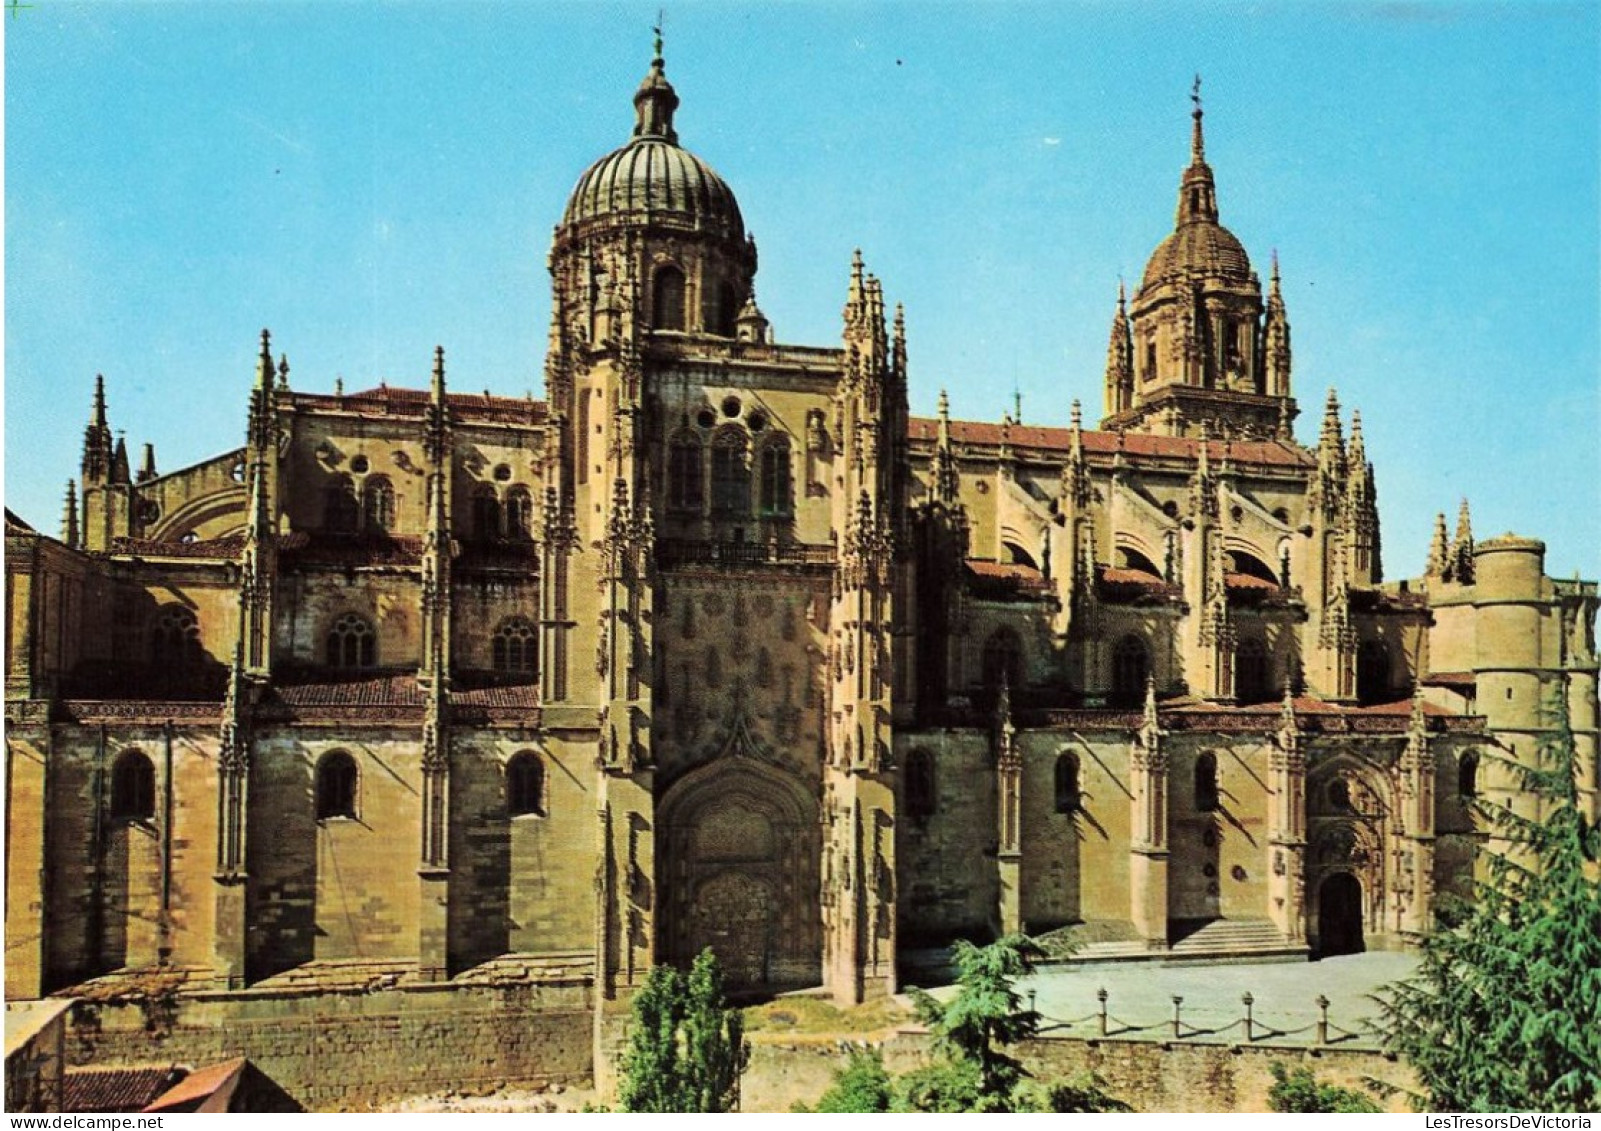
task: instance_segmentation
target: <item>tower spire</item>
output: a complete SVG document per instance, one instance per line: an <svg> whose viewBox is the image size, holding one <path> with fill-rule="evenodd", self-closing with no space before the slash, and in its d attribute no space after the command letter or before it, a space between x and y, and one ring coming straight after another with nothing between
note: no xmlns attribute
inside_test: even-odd
<svg viewBox="0 0 1601 1131"><path fill-rule="evenodd" d="M78 509L75 482L68 478L63 508L61 534L62 541L69 547L77 548L79 544L79 532Z"/></svg>
<svg viewBox="0 0 1601 1131"><path fill-rule="evenodd" d="M1190 97L1194 107L1192 114L1192 165L1205 165L1203 123L1203 111L1201 95L1201 77L1198 72L1194 78Z"/></svg>
<svg viewBox="0 0 1601 1131"><path fill-rule="evenodd" d="M660 13L654 27L653 56L648 73L642 81L633 98L636 111L636 122L633 132L634 139L655 139L677 144L677 136L672 120L679 103L678 96L665 76L662 31L663 20Z"/></svg>
<svg viewBox="0 0 1601 1131"><path fill-rule="evenodd" d="M1436 515L1426 566L1426 577L1444 579L1448 564L1449 546L1445 514L1441 512Z"/></svg>
<svg viewBox="0 0 1601 1131"><path fill-rule="evenodd" d="M1218 218L1215 184L1211 170L1205 159L1203 126L1203 113L1200 96L1200 76L1196 75L1190 98L1194 106L1192 116L1191 160L1182 177L1177 215L1177 226L1198 222L1218 223Z"/></svg>

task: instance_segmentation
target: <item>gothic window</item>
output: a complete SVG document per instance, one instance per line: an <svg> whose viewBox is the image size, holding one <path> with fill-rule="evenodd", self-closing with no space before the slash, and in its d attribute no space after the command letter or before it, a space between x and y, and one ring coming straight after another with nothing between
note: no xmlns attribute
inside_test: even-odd
<svg viewBox="0 0 1601 1131"><path fill-rule="evenodd" d="M547 814L545 794L546 775L544 765L539 755L531 751L520 751L509 760L506 767L506 796L508 816L538 815L543 816Z"/></svg>
<svg viewBox="0 0 1601 1131"><path fill-rule="evenodd" d="M736 428L726 428L714 438L712 454L712 505L714 513L726 517L738 517L748 513L750 505L750 473L743 431Z"/></svg>
<svg viewBox="0 0 1601 1131"><path fill-rule="evenodd" d="M324 489L324 508L323 525L327 531L339 533L355 533L359 523L359 505L354 485L348 477L342 475L334 478Z"/></svg>
<svg viewBox="0 0 1601 1131"><path fill-rule="evenodd" d="M1022 646L1017 634L1009 628L1002 627L995 630L985 642L982 659L982 677L985 688L989 690L997 690L1003 682L1011 689L1021 686L1023 679L1023 657Z"/></svg>
<svg viewBox="0 0 1601 1131"><path fill-rule="evenodd" d="M1058 755L1055 766L1055 808L1058 813L1067 814L1077 812L1081 802L1080 779L1080 765L1077 756L1069 751Z"/></svg>
<svg viewBox="0 0 1601 1131"><path fill-rule="evenodd" d="M525 618L513 617L502 621L496 630L492 642L492 664L495 672L533 675L536 670L536 653L537 633L533 624Z"/></svg>
<svg viewBox="0 0 1601 1131"><path fill-rule="evenodd" d="M499 501L493 486L484 482L473 489L471 500L473 535L480 540L489 540L498 539L501 535L501 517Z"/></svg>
<svg viewBox="0 0 1601 1131"><path fill-rule="evenodd" d="M528 542L533 540L533 499L530 491L525 487L519 485L511 488L507 493L505 514L507 535L513 541Z"/></svg>
<svg viewBox="0 0 1601 1131"><path fill-rule="evenodd" d="M366 482L363 487L366 530L374 532L390 532L395 523L395 495L393 487L386 476L372 476Z"/></svg>
<svg viewBox="0 0 1601 1131"><path fill-rule="evenodd" d="M703 448L700 440L692 436L684 436L674 440L669 450L669 505L676 509L697 512L701 509L703 494Z"/></svg>
<svg viewBox="0 0 1601 1131"><path fill-rule="evenodd" d="M1113 653L1111 698L1116 705L1129 707L1142 701L1150 672L1148 652L1142 640L1133 634L1122 638L1115 647Z"/></svg>
<svg viewBox="0 0 1601 1131"><path fill-rule="evenodd" d="M1203 752L1197 757L1194 768L1194 790L1195 808L1197 812L1211 812L1219 809L1219 792L1217 778L1217 765L1216 756L1210 752Z"/></svg>
<svg viewBox="0 0 1601 1131"><path fill-rule="evenodd" d="M1357 694L1359 702L1367 704L1385 701L1391 690L1391 663L1389 649L1382 640L1367 640L1360 645L1357 658Z"/></svg>
<svg viewBox="0 0 1601 1131"><path fill-rule="evenodd" d="M676 267L669 265L657 270L654 281L653 328L664 330L686 330L685 308L686 294L684 273Z"/></svg>
<svg viewBox="0 0 1601 1131"><path fill-rule="evenodd" d="M731 283L723 280L710 285L707 289L703 312L703 321L707 332L727 337L734 336L735 323L740 307L738 292Z"/></svg>
<svg viewBox="0 0 1601 1131"><path fill-rule="evenodd" d="M918 749L910 752L905 765L904 794L908 816L915 820L925 820L935 812L937 795L932 755L926 750Z"/></svg>
<svg viewBox="0 0 1601 1131"><path fill-rule="evenodd" d="M179 605L169 605L159 611L151 633L151 658L155 667L163 671L191 667L197 664L203 656L201 645L198 622L193 611Z"/></svg>
<svg viewBox="0 0 1601 1131"><path fill-rule="evenodd" d="M1461 757L1458 768L1458 793L1464 799L1476 798L1478 794L1478 785L1479 753L1470 750Z"/></svg>
<svg viewBox="0 0 1601 1131"><path fill-rule="evenodd" d="M1266 648L1260 640L1248 639L1240 642L1237 649L1235 663L1236 697L1241 704L1262 702L1272 698L1273 694L1270 684L1269 660Z"/></svg>
<svg viewBox="0 0 1601 1131"><path fill-rule="evenodd" d="M329 667L353 669L374 667L376 663L375 648L375 636L372 626L366 619L355 613L348 613L339 617L333 624L327 636L327 662Z"/></svg>
<svg viewBox="0 0 1601 1131"><path fill-rule="evenodd" d="M1145 363L1143 375L1143 381L1149 381L1155 379L1157 366L1157 345L1153 338L1146 341Z"/></svg>
<svg viewBox="0 0 1601 1131"><path fill-rule="evenodd" d="M155 812L155 778L153 764L149 758L137 750L129 750L122 753L114 763L111 778L110 815L113 820L141 821L153 819Z"/></svg>
<svg viewBox="0 0 1601 1131"><path fill-rule="evenodd" d="M791 458L788 441L781 438L766 445L762 450L761 491L761 508L763 513L769 515L786 515L792 512Z"/></svg>
<svg viewBox="0 0 1601 1131"><path fill-rule="evenodd" d="M357 799L358 773L355 761L349 753L337 750L328 752L318 761L315 777L316 819L345 818L354 819L357 815Z"/></svg>

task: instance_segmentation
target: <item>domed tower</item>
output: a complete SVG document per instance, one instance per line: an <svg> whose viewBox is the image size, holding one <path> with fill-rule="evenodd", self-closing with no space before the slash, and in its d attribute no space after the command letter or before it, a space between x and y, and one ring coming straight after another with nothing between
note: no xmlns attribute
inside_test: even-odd
<svg viewBox="0 0 1601 1131"><path fill-rule="evenodd" d="M549 260L557 318L597 349L616 338L650 330L734 337L740 312L750 297L757 258L732 190L708 164L679 145L673 118L680 100L665 74L659 34L650 68L634 96L635 123L630 141L591 165L578 179L556 232Z"/></svg>
<svg viewBox="0 0 1601 1131"><path fill-rule="evenodd" d="M1106 428L1174 435L1208 434L1252 438L1286 437L1297 408L1290 396L1288 330L1275 264L1272 293L1265 304L1261 284L1240 241L1220 221L1214 177L1204 153L1203 117L1197 80L1193 95L1191 160L1181 179L1174 231L1153 251L1128 313L1130 344L1108 369Z"/></svg>

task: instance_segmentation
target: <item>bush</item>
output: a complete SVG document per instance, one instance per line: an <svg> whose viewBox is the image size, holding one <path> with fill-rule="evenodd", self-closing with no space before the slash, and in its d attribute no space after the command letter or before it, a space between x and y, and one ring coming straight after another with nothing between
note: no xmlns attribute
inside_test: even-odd
<svg viewBox="0 0 1601 1131"><path fill-rule="evenodd" d="M1383 1110L1362 1092L1319 1082L1309 1068L1301 1067L1289 1070L1281 1062L1272 1062L1270 1069L1275 1081L1269 1091L1268 1097L1271 1111L1283 1113L1375 1113Z"/></svg>

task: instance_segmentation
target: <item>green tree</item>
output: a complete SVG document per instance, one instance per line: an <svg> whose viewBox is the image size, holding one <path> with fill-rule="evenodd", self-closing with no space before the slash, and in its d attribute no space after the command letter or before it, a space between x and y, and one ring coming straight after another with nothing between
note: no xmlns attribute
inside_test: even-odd
<svg viewBox="0 0 1601 1131"><path fill-rule="evenodd" d="M721 1113L737 1107L739 1078L747 1066L750 1054L740 1013L725 1003L720 971L710 947L697 956L687 977L672 967L654 967L634 999L629 1047L623 1058L619 1103L624 1112Z"/></svg>
<svg viewBox="0 0 1601 1131"><path fill-rule="evenodd" d="M891 1078L884 1066L882 1054L878 1049L858 1050L852 1052L847 1066L837 1074L832 1085L823 1095L814 1109L798 1103L794 1109L799 1112L830 1113L882 1113L891 1110Z"/></svg>
<svg viewBox="0 0 1601 1131"><path fill-rule="evenodd" d="M1309 1068L1299 1067L1289 1071L1283 1063L1275 1061L1269 1067L1275 1081L1268 1094L1271 1111L1285 1113L1375 1113L1382 1110L1368 1096L1359 1091L1320 1082Z"/></svg>
<svg viewBox="0 0 1601 1131"><path fill-rule="evenodd" d="M1594 1111L1601 1107L1601 906L1601 830L1581 812L1575 744L1564 703L1559 699L1551 732L1538 749L1534 766L1496 759L1539 802L1535 817L1490 804L1477 809L1503 846L1482 851L1487 881L1475 884L1473 901L1454 922L1423 937L1421 966L1415 975L1386 989L1380 1027L1389 1048L1407 1057L1425 1090L1412 1098L1415 1106L1461 1112L1540 1110L1554 1112Z"/></svg>

